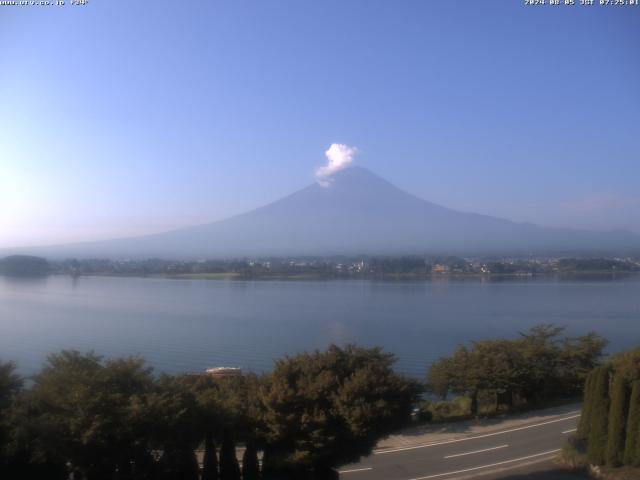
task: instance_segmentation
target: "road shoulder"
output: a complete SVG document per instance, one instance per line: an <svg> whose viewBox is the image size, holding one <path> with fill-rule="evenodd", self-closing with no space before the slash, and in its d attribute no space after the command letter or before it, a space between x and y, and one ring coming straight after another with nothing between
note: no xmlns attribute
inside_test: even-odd
<svg viewBox="0 0 640 480"><path fill-rule="evenodd" d="M553 421L553 420L579 414L581 403L571 404L509 415L504 415L487 419L481 419L447 423L427 424L408 428L386 438L378 443L374 452L379 453L385 451L412 447L434 443L443 442L481 435Z"/></svg>

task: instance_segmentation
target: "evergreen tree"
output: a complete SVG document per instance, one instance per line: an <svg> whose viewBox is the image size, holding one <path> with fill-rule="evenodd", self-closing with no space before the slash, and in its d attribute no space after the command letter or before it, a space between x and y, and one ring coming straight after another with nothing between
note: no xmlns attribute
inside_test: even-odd
<svg viewBox="0 0 640 480"><path fill-rule="evenodd" d="M256 480L260 479L260 474L259 463L257 454L257 450L253 442L249 442L246 446L245 451L243 455L242 468L242 476L243 480Z"/></svg>
<svg viewBox="0 0 640 480"><path fill-rule="evenodd" d="M622 464L624 451L625 439L625 429L628 415L629 395L628 386L624 376L615 374L611 387L611 404L609 412L609 418L606 461L607 465L612 466L618 466Z"/></svg>
<svg viewBox="0 0 640 480"><path fill-rule="evenodd" d="M214 443L212 435L208 434L205 440L205 449L203 461L203 465L202 480L218 480L218 464L215 443Z"/></svg>
<svg viewBox="0 0 640 480"><path fill-rule="evenodd" d="M606 460L608 424L608 416L610 404L609 395L609 385L611 369L610 365L604 365L596 369L596 375L594 380L593 403L591 408L588 440L587 457L590 462L597 465L603 465Z"/></svg>
<svg viewBox="0 0 640 480"><path fill-rule="evenodd" d="M263 449L262 462L262 468L261 472L263 480L277 480L278 478L279 465L277 465L277 458L274 452L274 448L270 444L266 444Z"/></svg>
<svg viewBox="0 0 640 480"><path fill-rule="evenodd" d="M241 475L236 453L235 443L229 431L225 429L223 436L223 440L220 453L220 480L241 480Z"/></svg>
<svg viewBox="0 0 640 480"><path fill-rule="evenodd" d="M161 471L161 478L164 480L198 480L199 476L199 466L194 451L188 448L181 448L174 450L165 450L160 461Z"/></svg>
<svg viewBox="0 0 640 480"><path fill-rule="evenodd" d="M640 466L640 380L636 380L632 385L629 406L629 411L626 429L626 440L623 460L624 464L634 466Z"/></svg>
<svg viewBox="0 0 640 480"><path fill-rule="evenodd" d="M589 434L589 428L594 396L594 382L596 374L596 370L594 368L587 376L584 389L584 397L582 410L577 431L577 437L583 439L587 439Z"/></svg>

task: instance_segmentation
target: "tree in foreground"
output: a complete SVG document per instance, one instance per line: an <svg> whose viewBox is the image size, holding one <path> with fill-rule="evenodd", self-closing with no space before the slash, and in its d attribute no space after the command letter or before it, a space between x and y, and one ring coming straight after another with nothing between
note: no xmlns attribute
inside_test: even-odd
<svg viewBox="0 0 640 480"><path fill-rule="evenodd" d="M588 444L587 453L587 457L590 462L594 464L601 465L605 463L606 459L608 424L608 417L610 405L609 394L609 386L611 371L610 365L604 365L597 368L594 381L589 432L587 439Z"/></svg>
<svg viewBox="0 0 640 480"><path fill-rule="evenodd" d="M51 453L45 450L37 450L40 445L37 429L32 426L34 413L24 399L23 384L22 378L15 373L16 367L12 362L0 363L0 479L18 479L45 478L49 480L68 480L68 470L66 464L59 458L54 457ZM27 432L33 432L35 435L28 435Z"/></svg>
<svg viewBox="0 0 640 480"><path fill-rule="evenodd" d="M482 373L480 371L480 366L476 361L476 357L471 350L464 346L459 346L450 357L442 357L432 364L429 370L427 380L427 389L444 400L451 393L468 396L471 400L470 405L470 412L473 416L478 414L478 396L485 384Z"/></svg>
<svg viewBox="0 0 640 480"><path fill-rule="evenodd" d="M31 452L33 463L68 464L89 480L107 478L122 478L148 463L149 453L146 443L148 438L132 414L131 399L149 391L153 382L150 369L146 367L141 359L135 358L120 359L106 362L94 354L83 354L73 351L65 351L59 354L49 356L44 368L34 379L34 385L23 394L15 411L15 442L18 450Z"/></svg>
<svg viewBox="0 0 640 480"><path fill-rule="evenodd" d="M496 410L503 407L510 408L518 401L531 404L546 400L574 395L582 392L587 374L599 362L606 340L594 333L579 337L560 337L564 329L551 325L537 325L513 340L493 339L474 342L469 346L459 346L451 356L441 358L430 366L427 381L428 388L443 399L450 393L467 396L470 400L470 413L477 416L479 409L478 398L493 398Z"/></svg>
<svg viewBox="0 0 640 480"><path fill-rule="evenodd" d="M583 404L576 435L579 438L586 440L588 436L592 409L594 398L594 384L597 371L593 369L587 376L586 378L583 397Z"/></svg>
<svg viewBox="0 0 640 480"><path fill-rule="evenodd" d="M592 464L614 467L625 465L640 466L640 348L638 348L615 355L603 365L593 370L587 377L582 415L575 441L577 445L586 445L587 460Z"/></svg>
<svg viewBox="0 0 640 480"><path fill-rule="evenodd" d="M377 441L405 424L410 418L411 409L420 391L417 383L395 373L392 369L395 358L378 348L366 349L349 346L343 349L332 345L327 351L288 357L277 362L267 384L262 388L261 397L264 407L264 425L268 444L265 453L265 478L276 469L282 478L287 473L294 478L303 478L313 472L316 478L336 476L333 467L358 460L361 456L370 454Z"/></svg>
<svg viewBox="0 0 640 480"><path fill-rule="evenodd" d="M241 473L236 454L236 446L232 434L229 430L225 429L220 453L220 480L241 480Z"/></svg>
<svg viewBox="0 0 640 480"><path fill-rule="evenodd" d="M259 463L256 446L253 442L249 442L246 446L243 456L242 465L242 480L260 480L260 470Z"/></svg>
<svg viewBox="0 0 640 480"><path fill-rule="evenodd" d="M0 412L6 411L14 399L21 390L23 385L23 379L16 372L16 365L12 362L0 362Z"/></svg>
<svg viewBox="0 0 640 480"><path fill-rule="evenodd" d="M206 435L205 442L205 448L203 460L202 480L218 480L219 477L218 472L218 463L215 444L212 435L208 434L210 435Z"/></svg>
<svg viewBox="0 0 640 480"><path fill-rule="evenodd" d="M202 423L201 428L205 437L221 442L219 466L219 477L209 477L209 471L213 472L214 468L208 468L205 464L203 475L207 475L206 479L213 478L239 478L240 474L239 467L235 453L235 441L254 446L262 445L261 426L262 413L261 404L258 397L259 388L262 378L252 374L247 375L215 378L207 375L196 375L184 377L185 386L193 393L197 401Z"/></svg>
<svg viewBox="0 0 640 480"><path fill-rule="evenodd" d="M11 433L10 408L23 386L23 380L16 372L16 367L14 363L10 362L0 362L0 478L8 475L10 466L14 460L8 444L11 440Z"/></svg>
<svg viewBox="0 0 640 480"><path fill-rule="evenodd" d="M626 439L623 460L624 464L632 466L640 466L640 380L635 380L632 385L629 403L629 412L627 420L626 433Z"/></svg>
<svg viewBox="0 0 640 480"><path fill-rule="evenodd" d="M156 383L152 392L142 399L135 408L143 422L147 422L147 427L151 435L150 441L156 451L162 452L159 462L160 477L164 479L198 480L199 470L195 450L202 440L199 411L195 397L192 392L185 388L182 378L163 375Z"/></svg>
<svg viewBox="0 0 640 480"><path fill-rule="evenodd" d="M611 403L608 417L609 419L607 442L606 463L610 466L617 466L622 465L625 446L625 441L626 437L625 432L628 414L628 394L629 394L627 382L623 375L615 374L611 386Z"/></svg>

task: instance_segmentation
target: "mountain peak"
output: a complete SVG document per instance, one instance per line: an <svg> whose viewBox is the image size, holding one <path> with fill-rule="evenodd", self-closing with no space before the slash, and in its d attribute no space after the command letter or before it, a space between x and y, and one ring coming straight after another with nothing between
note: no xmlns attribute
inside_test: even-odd
<svg viewBox="0 0 640 480"><path fill-rule="evenodd" d="M30 253L48 256L109 257L219 258L224 257L359 254L487 254L582 251L620 251L640 247L640 239L635 235L612 232L595 232L544 228L529 224L517 224L504 219L456 211L421 199L404 191L367 169L359 166L350 166L323 178L326 182L316 183L267 205L226 220L143 237L64 246L47 249L29 249Z"/></svg>
<svg viewBox="0 0 640 480"><path fill-rule="evenodd" d="M323 188L336 189L341 189L345 188L352 189L373 189L375 190L383 188L401 191L389 182L366 168L359 166L349 166L325 178L326 183L318 185Z"/></svg>

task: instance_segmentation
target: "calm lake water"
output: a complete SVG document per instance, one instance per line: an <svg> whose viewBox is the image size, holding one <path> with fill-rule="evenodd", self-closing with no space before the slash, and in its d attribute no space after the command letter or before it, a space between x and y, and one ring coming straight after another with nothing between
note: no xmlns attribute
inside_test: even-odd
<svg viewBox="0 0 640 480"><path fill-rule="evenodd" d="M569 334L581 334L594 330L608 338L612 352L640 344L640 277L574 279L542 278L484 280L479 278L463 279L439 279L425 282L331 281L221 281L134 278L53 276L41 279L12 279L0 276L0 358L16 360L22 373L28 374L38 370L47 354L66 348L95 351L106 356L141 354L158 370L170 372L199 371L212 366L238 366L258 372L270 369L274 359L284 354L323 348L331 343L369 346L380 345L398 356L397 370L422 378L430 362L464 342L496 336L511 337L533 325L544 322L567 326Z"/></svg>

